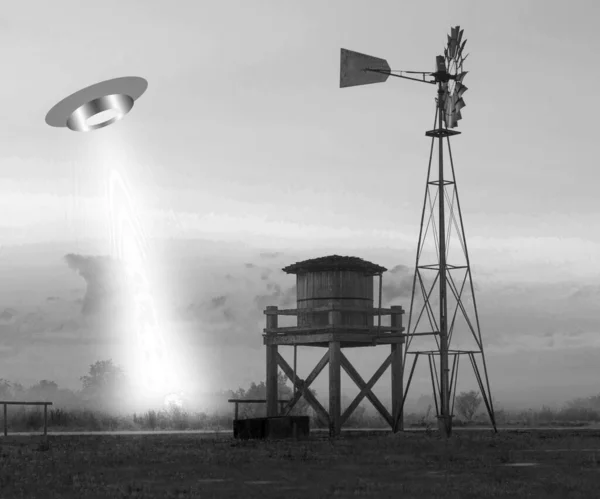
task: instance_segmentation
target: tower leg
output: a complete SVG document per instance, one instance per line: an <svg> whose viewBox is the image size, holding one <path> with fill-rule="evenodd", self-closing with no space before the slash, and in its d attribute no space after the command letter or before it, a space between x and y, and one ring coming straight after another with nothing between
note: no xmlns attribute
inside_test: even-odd
<svg viewBox="0 0 600 499"><path fill-rule="evenodd" d="M277 359L278 349L277 345L266 344L266 389L267 411L267 417L274 417L278 416L278 366ZM267 315L267 328L276 328L278 321L278 315ZM278 307L274 306L268 306L266 310L277 310Z"/></svg>
<svg viewBox="0 0 600 499"><path fill-rule="evenodd" d="M401 407L403 399L403 383L402 344L398 344L392 344L391 347L392 356L391 369L392 411L393 421L398 421L398 425L396 431L404 431L403 421L403 417L401 414Z"/></svg>
<svg viewBox="0 0 600 499"><path fill-rule="evenodd" d="M341 359L340 342L330 342L329 347L329 404L330 434L331 437L339 436L341 431L341 374L340 363Z"/></svg>
<svg viewBox="0 0 600 499"><path fill-rule="evenodd" d="M403 388L403 343L391 344L392 361L391 359L391 386L392 414L394 422L398 421L396 427L391 430L395 432L404 430L403 421L403 415L400 413L403 412L402 404L404 395ZM392 306L392 310L397 309L400 313L393 313L391 317L391 323L392 327L402 327L402 315L403 311L401 306Z"/></svg>

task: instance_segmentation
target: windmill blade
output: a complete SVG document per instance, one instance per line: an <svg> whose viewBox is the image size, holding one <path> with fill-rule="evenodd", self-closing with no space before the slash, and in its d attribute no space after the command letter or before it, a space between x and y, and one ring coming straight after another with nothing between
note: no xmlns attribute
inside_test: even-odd
<svg viewBox="0 0 600 499"><path fill-rule="evenodd" d="M458 97L461 98L464 93L468 90L468 87L459 82L457 82L455 88L455 92Z"/></svg>
<svg viewBox="0 0 600 499"><path fill-rule="evenodd" d="M448 41L449 55L453 60L456 56L457 50L460 43L459 39L459 35L462 36L462 32L460 32L460 27L456 26L455 28L451 28L451 35L448 36Z"/></svg>
<svg viewBox="0 0 600 499"><path fill-rule="evenodd" d="M456 76L456 82L463 84L462 83L464 78L468 73L468 71L464 71L462 72Z"/></svg>
<svg viewBox="0 0 600 499"><path fill-rule="evenodd" d="M448 50L448 56L451 60L452 58L452 38L449 34L448 36L448 42L446 45L446 46Z"/></svg>
<svg viewBox="0 0 600 499"><path fill-rule="evenodd" d="M389 78L390 67L386 60L360 53L348 50L341 48L340 73L340 88L376 83L384 82ZM383 71L384 73L369 71L369 69L374 70Z"/></svg>
<svg viewBox="0 0 600 499"><path fill-rule="evenodd" d="M464 40L464 41L460 46L457 52L455 59L458 61L462 60L462 54L467 41L468 40Z"/></svg>
<svg viewBox="0 0 600 499"><path fill-rule="evenodd" d="M450 95L446 93L445 97L444 108L444 123L445 121L447 127L450 126L453 112L452 99Z"/></svg>
<svg viewBox="0 0 600 499"><path fill-rule="evenodd" d="M460 112L460 110L466 106L466 104L462 98L458 98L455 94L454 96L455 98L453 103L453 107L455 111Z"/></svg>
<svg viewBox="0 0 600 499"><path fill-rule="evenodd" d="M455 58L457 46L456 39L452 38L449 39L448 51L451 59L453 59Z"/></svg>

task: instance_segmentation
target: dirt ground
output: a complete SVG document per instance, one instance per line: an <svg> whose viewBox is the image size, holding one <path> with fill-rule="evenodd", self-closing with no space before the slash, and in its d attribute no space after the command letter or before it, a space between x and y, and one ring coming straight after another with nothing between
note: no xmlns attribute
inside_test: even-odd
<svg viewBox="0 0 600 499"><path fill-rule="evenodd" d="M448 442L433 433L412 433L377 436L355 436L332 441L326 438L313 438L303 441L235 441L230 438L212 438L184 435L50 436L48 449L32 437L0 438L0 497L6 499L15 497L38 498L241 498L302 498L367 496L381 498L516 498L597 498L600 485L600 431L566 431L488 432L456 432Z"/></svg>

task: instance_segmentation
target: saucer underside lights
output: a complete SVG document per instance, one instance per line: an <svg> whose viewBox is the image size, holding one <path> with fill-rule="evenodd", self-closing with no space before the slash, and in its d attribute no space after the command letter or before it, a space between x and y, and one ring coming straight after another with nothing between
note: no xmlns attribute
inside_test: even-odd
<svg viewBox="0 0 600 499"><path fill-rule="evenodd" d="M105 127L123 118L132 108L136 100L146 91L148 84L146 80L140 77L122 77L101 82L83 89L67 97L54 106L47 114L45 120L49 126L58 127L67 127L74 131L90 131ZM98 121L92 118L101 116L105 119Z"/></svg>

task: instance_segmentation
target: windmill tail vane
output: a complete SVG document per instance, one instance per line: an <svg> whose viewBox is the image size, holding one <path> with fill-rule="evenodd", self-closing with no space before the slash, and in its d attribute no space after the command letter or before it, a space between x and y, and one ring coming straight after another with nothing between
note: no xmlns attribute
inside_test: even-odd
<svg viewBox="0 0 600 499"><path fill-rule="evenodd" d="M468 88L462 83L466 74L463 67L468 54L464 56L464 51L467 39L463 39L464 30L458 26L451 28L444 54L436 57L435 72L392 70L387 60L342 48L341 52L340 81L340 88L385 82L391 76L423 83L440 85L443 92L443 107L442 118L446 128L456 128L462 117L461 111L466 105L463 96ZM422 75L420 78L405 75Z"/></svg>

